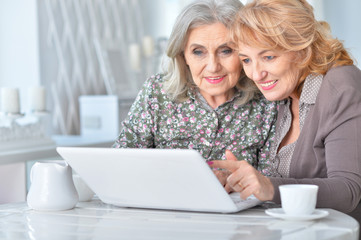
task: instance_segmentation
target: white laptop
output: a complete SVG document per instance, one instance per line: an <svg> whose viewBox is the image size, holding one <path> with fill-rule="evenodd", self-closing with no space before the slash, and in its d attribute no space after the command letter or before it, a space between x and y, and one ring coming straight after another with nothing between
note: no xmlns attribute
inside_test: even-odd
<svg viewBox="0 0 361 240"><path fill-rule="evenodd" d="M102 148L58 147L57 151L98 196L100 200L106 203L122 207L144 208L188 211L229 213L236 212L255 206L262 202L252 196L245 200L241 200L239 193L228 194L206 162L197 151L188 149L132 149Z"/></svg>

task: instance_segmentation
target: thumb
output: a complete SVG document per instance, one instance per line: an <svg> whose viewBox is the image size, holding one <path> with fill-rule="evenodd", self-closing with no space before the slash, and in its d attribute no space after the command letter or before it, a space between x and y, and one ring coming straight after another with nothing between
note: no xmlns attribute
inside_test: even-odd
<svg viewBox="0 0 361 240"><path fill-rule="evenodd" d="M235 155L229 150L227 150L226 149L225 154L227 160L237 161L237 159Z"/></svg>

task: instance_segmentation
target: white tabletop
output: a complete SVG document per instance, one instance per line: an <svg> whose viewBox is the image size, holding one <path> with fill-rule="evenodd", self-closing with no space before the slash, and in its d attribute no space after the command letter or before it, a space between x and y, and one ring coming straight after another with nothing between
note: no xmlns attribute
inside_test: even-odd
<svg viewBox="0 0 361 240"><path fill-rule="evenodd" d="M71 239L187 239L250 239L254 240L261 239L339 239L358 239L359 227L357 221L345 214L331 209L326 209L330 214L325 218L313 221L287 221L274 218L265 214L263 208L255 208L234 214L195 213L191 212L121 208L105 204L96 199L90 202L80 202L74 209L66 211L42 212L29 209L26 203L20 203L0 205L0 239L60 239L64 240Z"/></svg>

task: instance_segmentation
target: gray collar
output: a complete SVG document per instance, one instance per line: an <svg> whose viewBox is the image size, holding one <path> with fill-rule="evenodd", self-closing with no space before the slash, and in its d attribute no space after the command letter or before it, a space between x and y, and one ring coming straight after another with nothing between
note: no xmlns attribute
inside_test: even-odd
<svg viewBox="0 0 361 240"><path fill-rule="evenodd" d="M300 100L301 103L311 104L315 104L317 96L321 86L323 78L323 75L319 75L312 74L308 75L304 83L304 85L301 93Z"/></svg>
<svg viewBox="0 0 361 240"><path fill-rule="evenodd" d="M311 74L306 77L300 98L300 104L304 103L310 105L315 104L317 96L321 86L323 78L323 75L319 75ZM281 99L280 104L287 104L289 98L282 100Z"/></svg>
<svg viewBox="0 0 361 240"><path fill-rule="evenodd" d="M197 87L193 87L189 89L188 92L190 98L196 100L194 99L198 99L198 100L203 107L211 111L214 111L214 109L212 109L204 98L200 93L198 88ZM232 98L225 103L218 107L224 106L223 105L234 101L234 99L240 97L242 93L239 89L235 88L235 92Z"/></svg>

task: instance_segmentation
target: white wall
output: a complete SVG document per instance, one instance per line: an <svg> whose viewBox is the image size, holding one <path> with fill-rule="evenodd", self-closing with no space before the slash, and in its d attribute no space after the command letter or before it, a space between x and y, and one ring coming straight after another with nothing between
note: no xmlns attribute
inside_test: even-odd
<svg viewBox="0 0 361 240"><path fill-rule="evenodd" d="M31 86L40 84L39 69L38 36L37 9L36 0L0 0L0 87L21 87L21 96L22 108L26 107L26 103L27 89Z"/></svg>
<svg viewBox="0 0 361 240"><path fill-rule="evenodd" d="M15 163L13 164L8 164L0 165L0 204L15 202L22 202L26 200L26 167L25 163Z"/></svg>
<svg viewBox="0 0 361 240"><path fill-rule="evenodd" d="M20 87L21 101L22 111L24 112L27 105L27 91L29 86L38 85L40 81L39 76L39 59L38 48L37 15L36 0L0 0L0 87ZM0 204L4 203L24 201L26 196L25 181L25 163L0 165Z"/></svg>
<svg viewBox="0 0 361 240"><path fill-rule="evenodd" d="M356 64L360 69L361 65L361 16L360 12L361 8L361 0L347 0L343 1L335 0L314 0L323 2L323 9L324 19L330 24L333 35L344 42L344 46L348 49L357 62Z"/></svg>
<svg viewBox="0 0 361 240"><path fill-rule="evenodd" d="M350 51L352 55L357 61L356 65L361 66L361 16L360 12L361 8L361 0L346 0L341 2L338 0L307 0L315 8L315 15L318 20L326 20L330 25L334 36L343 41L346 48ZM161 37L168 37L171 31L175 19L181 8L193 0L139 0L142 3L145 22L145 33L151 35L156 38ZM251 0L239 0L244 4Z"/></svg>
<svg viewBox="0 0 361 240"><path fill-rule="evenodd" d="M155 38L164 37L169 37L175 20L182 8L194 0L138 0L141 4L142 8L141 10L143 15L144 25L144 30L146 35L150 35Z"/></svg>
<svg viewBox="0 0 361 240"><path fill-rule="evenodd" d="M22 107L26 107L27 87L40 84L39 55L37 13L37 0L0 0L0 87L21 87ZM339 0L308 0L315 7L316 17L321 20L325 20L330 23L334 36L344 41L346 47L357 61L357 65L361 67L361 14L359 13L361 8L361 1L357 0L345 0L341 4ZM165 36L169 36L174 21L181 8L192 0L140 0L145 21L145 33L151 35L156 38ZM248 0L240 0L244 3Z"/></svg>

